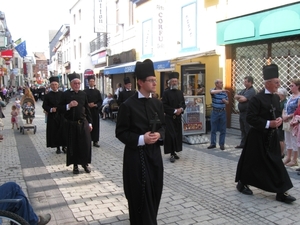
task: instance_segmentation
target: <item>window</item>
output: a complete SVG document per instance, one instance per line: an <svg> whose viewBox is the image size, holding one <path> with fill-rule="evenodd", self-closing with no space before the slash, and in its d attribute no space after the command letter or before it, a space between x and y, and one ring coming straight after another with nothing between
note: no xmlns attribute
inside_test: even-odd
<svg viewBox="0 0 300 225"><path fill-rule="evenodd" d="M78 51L79 49L79 58L83 57L82 56L82 49L81 36L79 36L78 41L79 39L78 49L79 47Z"/></svg>
<svg viewBox="0 0 300 225"><path fill-rule="evenodd" d="M134 25L134 3L130 0L129 3L129 26Z"/></svg>
<svg viewBox="0 0 300 225"><path fill-rule="evenodd" d="M120 14L119 5L119 1L116 1L116 24L119 24L120 22ZM119 32L119 27L120 26L116 25L116 32Z"/></svg>
<svg viewBox="0 0 300 225"><path fill-rule="evenodd" d="M76 15L74 13L73 18L73 22L75 26L76 23Z"/></svg>
<svg viewBox="0 0 300 225"><path fill-rule="evenodd" d="M81 20L81 8L78 13L78 20Z"/></svg>
<svg viewBox="0 0 300 225"><path fill-rule="evenodd" d="M74 59L76 59L76 41L74 44Z"/></svg>

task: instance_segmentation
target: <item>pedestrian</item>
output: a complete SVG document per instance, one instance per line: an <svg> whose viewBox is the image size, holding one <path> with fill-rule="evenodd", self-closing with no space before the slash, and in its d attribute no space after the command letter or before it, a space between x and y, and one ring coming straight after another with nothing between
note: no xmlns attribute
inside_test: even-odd
<svg viewBox="0 0 300 225"><path fill-rule="evenodd" d="M131 225L157 225L157 217L163 186L163 168L162 157L160 147L164 138L165 127L163 105L161 101L155 98L151 98L151 93L156 92L156 79L152 60L146 59L145 61L136 63L134 75L137 79L138 91L126 101L120 105L116 126L116 137L125 145L123 163L123 182L125 195L128 201L129 215Z"/></svg>
<svg viewBox="0 0 300 225"><path fill-rule="evenodd" d="M0 186L0 200L5 200L5 199L9 200L13 199L17 200L18 198L20 201L16 203L14 202L1 203L0 206L0 210L7 211L14 213L18 215L28 222L31 225L43 225L48 224L51 219L51 215L49 214L41 215L37 215L34 211L27 198L21 188L17 183L13 182L6 182Z"/></svg>
<svg viewBox="0 0 300 225"><path fill-rule="evenodd" d="M132 85L129 77L125 77L124 80L124 88L119 94L119 98L118 96L117 101L119 106L135 93L134 89L133 91L132 89Z"/></svg>
<svg viewBox="0 0 300 225"><path fill-rule="evenodd" d="M4 127L3 118L5 118L5 116L3 112L3 109L6 105L4 101L3 101L1 97L0 98L0 141L4 140L3 139L3 131Z"/></svg>
<svg viewBox="0 0 300 225"><path fill-rule="evenodd" d="M20 110L21 106L20 102L21 103L20 99L17 97L16 97L15 101L15 105L17 108L18 113Z"/></svg>
<svg viewBox="0 0 300 225"><path fill-rule="evenodd" d="M282 117L284 122L290 122L293 117L294 113L299 105L300 105L300 79L296 78L291 81L289 86L292 94L290 98L288 98L285 109L283 112ZM290 167L297 166L298 164L298 153L297 140L296 136L293 136L291 131L290 129L286 129L284 135L285 135L286 151L286 156L284 159L284 163L285 165Z"/></svg>
<svg viewBox="0 0 300 225"><path fill-rule="evenodd" d="M277 93L280 99L280 109L283 116L285 105L286 107L288 93L287 93L286 89L282 88L278 88L278 89ZM283 126L279 126L281 127L278 127L278 135L280 143L281 153L283 159L284 156L285 144L285 140ZM288 121L287 123L289 124ZM289 125L288 127L290 127Z"/></svg>
<svg viewBox="0 0 300 225"><path fill-rule="evenodd" d="M121 83L117 83L116 86L115 94L117 97L118 100L120 92L124 91L123 90L122 84Z"/></svg>
<svg viewBox="0 0 300 225"><path fill-rule="evenodd" d="M100 109L102 117L103 121L104 120L108 117L109 117L110 112L109 105L112 100L114 100L113 95L110 93L108 93L106 98L103 100L102 105Z"/></svg>
<svg viewBox="0 0 300 225"><path fill-rule="evenodd" d="M276 196L276 200L286 203L290 203L297 200L286 192L293 187L292 183L281 158L281 153L279 141L276 129L282 125L279 97L276 93L280 83L278 76L278 66L274 64L263 66L264 89L251 99L248 106L247 117L247 121L251 127L248 134L245 145L241 154L237 167L235 180L237 183L236 189L240 192L247 195L254 195L248 184L269 192L277 193Z"/></svg>
<svg viewBox="0 0 300 225"><path fill-rule="evenodd" d="M64 113L65 122L64 126L65 126L67 142L67 157L66 166L73 164L73 174L79 174L79 170L78 165L81 164L87 174L91 172L89 165L91 162L91 142L92 120L91 115L88 104L87 96L85 92L80 89L81 82L80 75L74 72L74 73L67 75L70 82L71 89L65 91L62 95L59 105L59 112Z"/></svg>
<svg viewBox="0 0 300 225"><path fill-rule="evenodd" d="M225 150L226 123L227 121L226 118L226 113L225 106L230 103L229 102L227 92L229 91L223 89L223 81L219 79L215 80L215 88L210 90L210 92L212 99L212 109L210 121L211 123L211 135L210 146L208 146L208 149L211 149L216 148L216 132L218 131L220 132L219 141L219 145L221 150Z"/></svg>
<svg viewBox="0 0 300 225"><path fill-rule="evenodd" d="M14 105L12 105L11 117L12 129L14 129L14 125L16 125L17 129L18 130L19 130L18 121L18 114L17 107Z"/></svg>
<svg viewBox="0 0 300 225"><path fill-rule="evenodd" d="M248 104L251 99L256 93L255 89L253 87L253 77L251 76L246 76L244 79L244 84L245 88L236 95L234 97L238 102L239 115L239 119L241 134L241 143L234 148L243 148L246 140L247 135L249 131L250 127L246 120L246 119Z"/></svg>
<svg viewBox="0 0 300 225"><path fill-rule="evenodd" d="M169 89L165 90L162 96L162 100L164 107L166 126L166 130L164 144L164 154L170 154L170 162L174 163L176 159L180 159L176 152L182 152L182 125L181 118L184 111L186 107L185 102L184 96L182 91L178 89L178 85L179 73L177 72L170 72L169 75Z"/></svg>
<svg viewBox="0 0 300 225"><path fill-rule="evenodd" d="M66 154L66 145L67 145L65 136L64 127L64 117L62 113L58 112L58 109L59 103L63 93L62 91L58 90L59 84L59 78L57 77L50 77L49 79L51 90L50 92L49 92L45 95L44 100L42 106L47 117L46 124L47 122L46 131L46 146L52 148L56 148L56 154L60 154L62 151Z"/></svg>
<svg viewBox="0 0 300 225"><path fill-rule="evenodd" d="M88 76L88 82L89 86L85 91L87 95L89 108L91 113L93 123L92 124L93 129L92 129L91 133L91 137L93 144L94 147L100 147L99 142L100 125L99 116L99 110L101 107L103 100L100 92L95 86L95 77L93 74L92 76Z"/></svg>

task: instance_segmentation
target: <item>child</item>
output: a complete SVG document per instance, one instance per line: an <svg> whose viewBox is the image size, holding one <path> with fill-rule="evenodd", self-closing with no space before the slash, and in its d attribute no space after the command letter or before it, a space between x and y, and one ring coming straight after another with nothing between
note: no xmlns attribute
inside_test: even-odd
<svg viewBox="0 0 300 225"><path fill-rule="evenodd" d="M29 119L29 123L32 124L33 119L35 116L35 111L34 107L30 101L26 102L28 103L24 103L23 108L23 114L26 115L26 122L28 125L28 121Z"/></svg>
<svg viewBox="0 0 300 225"><path fill-rule="evenodd" d="M14 125L15 123L17 128L19 131L18 120L18 114L17 107L14 105L13 104L11 114L12 118L11 116L12 129L14 129Z"/></svg>
<svg viewBox="0 0 300 225"><path fill-rule="evenodd" d="M15 101L15 105L17 108L18 114L21 106L20 102L21 102L19 98L17 97Z"/></svg>

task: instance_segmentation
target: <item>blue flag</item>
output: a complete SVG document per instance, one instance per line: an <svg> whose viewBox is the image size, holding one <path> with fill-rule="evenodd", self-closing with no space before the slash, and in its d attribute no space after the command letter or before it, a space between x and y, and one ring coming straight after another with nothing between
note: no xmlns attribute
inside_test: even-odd
<svg viewBox="0 0 300 225"><path fill-rule="evenodd" d="M26 41L21 42L20 44L15 47L15 49L19 54L21 58L22 56L22 58L26 56L27 54L26 45Z"/></svg>

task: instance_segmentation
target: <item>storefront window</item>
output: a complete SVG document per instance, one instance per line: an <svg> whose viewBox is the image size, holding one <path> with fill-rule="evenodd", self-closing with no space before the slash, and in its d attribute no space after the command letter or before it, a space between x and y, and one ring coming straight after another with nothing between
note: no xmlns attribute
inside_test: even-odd
<svg viewBox="0 0 300 225"><path fill-rule="evenodd" d="M205 65L203 64L196 65L184 66L182 68L182 75L183 73L182 80L182 89L184 93L184 95L189 96L204 95L205 93Z"/></svg>

